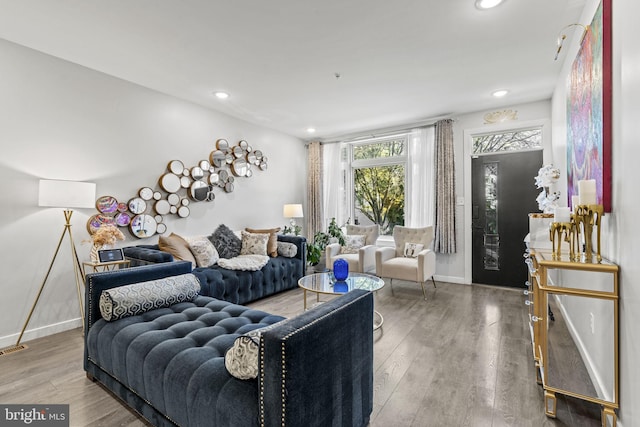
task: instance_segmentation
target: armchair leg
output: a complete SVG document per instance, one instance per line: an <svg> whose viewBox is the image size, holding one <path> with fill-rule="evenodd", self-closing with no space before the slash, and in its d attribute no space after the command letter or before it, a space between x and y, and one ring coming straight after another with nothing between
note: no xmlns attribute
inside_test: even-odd
<svg viewBox="0 0 640 427"><path fill-rule="evenodd" d="M420 282L422 289L424 299L427 300L427 298L425 288L425 282Z"/></svg>
<svg viewBox="0 0 640 427"><path fill-rule="evenodd" d="M392 278L388 279L390 280L390 286L392 294L393 296L394 294L392 284L393 280Z"/></svg>
<svg viewBox="0 0 640 427"><path fill-rule="evenodd" d="M434 288L437 288L436 283L434 277L435 276L431 276L431 279L433 283Z"/></svg>

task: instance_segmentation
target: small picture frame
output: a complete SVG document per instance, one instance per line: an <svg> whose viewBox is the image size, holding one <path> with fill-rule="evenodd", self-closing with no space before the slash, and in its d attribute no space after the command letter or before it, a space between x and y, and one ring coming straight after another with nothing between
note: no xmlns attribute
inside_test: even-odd
<svg viewBox="0 0 640 427"><path fill-rule="evenodd" d="M124 255L122 249L108 249L106 250L98 250L98 256L99 262L104 263L109 262L124 261Z"/></svg>

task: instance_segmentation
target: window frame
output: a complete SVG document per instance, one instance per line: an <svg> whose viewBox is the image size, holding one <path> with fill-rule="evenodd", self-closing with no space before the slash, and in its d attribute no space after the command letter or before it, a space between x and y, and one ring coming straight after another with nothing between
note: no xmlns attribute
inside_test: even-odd
<svg viewBox="0 0 640 427"><path fill-rule="evenodd" d="M393 135L384 136L365 139L348 143L347 148L348 151L347 156L348 162L346 183L348 187L346 190L349 195L347 208L350 220L352 223L356 215L355 196L355 170L359 169L375 167L381 167L397 165L403 165L404 169L404 217L406 220L409 200L407 196L408 180L407 167L408 169L408 156L409 132L404 132ZM403 139L403 154L399 156L354 160L354 148L359 146L379 144L389 141L395 141ZM392 235L380 235L378 242L392 239Z"/></svg>

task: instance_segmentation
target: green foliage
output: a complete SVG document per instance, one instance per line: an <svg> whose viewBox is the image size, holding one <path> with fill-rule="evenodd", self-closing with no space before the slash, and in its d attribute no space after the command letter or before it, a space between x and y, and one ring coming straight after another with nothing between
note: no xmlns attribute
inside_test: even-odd
<svg viewBox="0 0 640 427"><path fill-rule="evenodd" d="M382 234L391 234L394 226L404 224L404 199L405 167L403 162L384 166L363 167L354 170L354 192L356 207L372 222L379 225ZM387 158L392 159L403 155L405 148L405 139L394 139L377 143L358 146L354 147L353 155L355 160Z"/></svg>
<svg viewBox="0 0 640 427"><path fill-rule="evenodd" d="M337 225L335 218L332 218L327 230L327 232L319 231L314 235L313 242L307 245L307 260L311 265L315 265L319 263L325 251L326 247L330 242L332 238L336 238L341 245L345 245L345 239L341 227Z"/></svg>
<svg viewBox="0 0 640 427"><path fill-rule="evenodd" d="M299 236L301 232L302 228L301 226L296 224L297 225L289 226L284 226L283 230L283 234L285 235L292 234L296 236Z"/></svg>

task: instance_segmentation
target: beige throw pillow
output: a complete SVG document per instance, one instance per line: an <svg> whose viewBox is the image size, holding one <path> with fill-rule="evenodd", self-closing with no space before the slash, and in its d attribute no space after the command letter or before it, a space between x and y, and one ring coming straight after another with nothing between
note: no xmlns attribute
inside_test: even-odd
<svg viewBox="0 0 640 427"><path fill-rule="evenodd" d="M242 246L241 250L240 255L260 255L267 256L267 243L269 238L269 234L264 234L250 233L244 230L241 232L242 236Z"/></svg>
<svg viewBox="0 0 640 427"><path fill-rule="evenodd" d="M195 257L189 248L188 242L184 238L172 232L168 237L160 236L158 241L159 249L162 251L170 253L176 260L190 261L192 264L194 268L197 264Z"/></svg>
<svg viewBox="0 0 640 427"><path fill-rule="evenodd" d="M277 234L280 230L280 226L276 228L268 229L258 229L246 228L245 230L250 233L261 234L269 234L269 238L267 244L267 252L269 256L274 257L278 256Z"/></svg>
<svg viewBox="0 0 640 427"><path fill-rule="evenodd" d="M365 240L367 238L363 235L345 235L345 245L341 247L341 254L349 254L358 253L359 249L365 245Z"/></svg>
<svg viewBox="0 0 640 427"><path fill-rule="evenodd" d="M207 236L185 236L184 239L188 242L189 248L194 256L198 267L209 267L217 263L219 255L216 249L210 241Z"/></svg>

